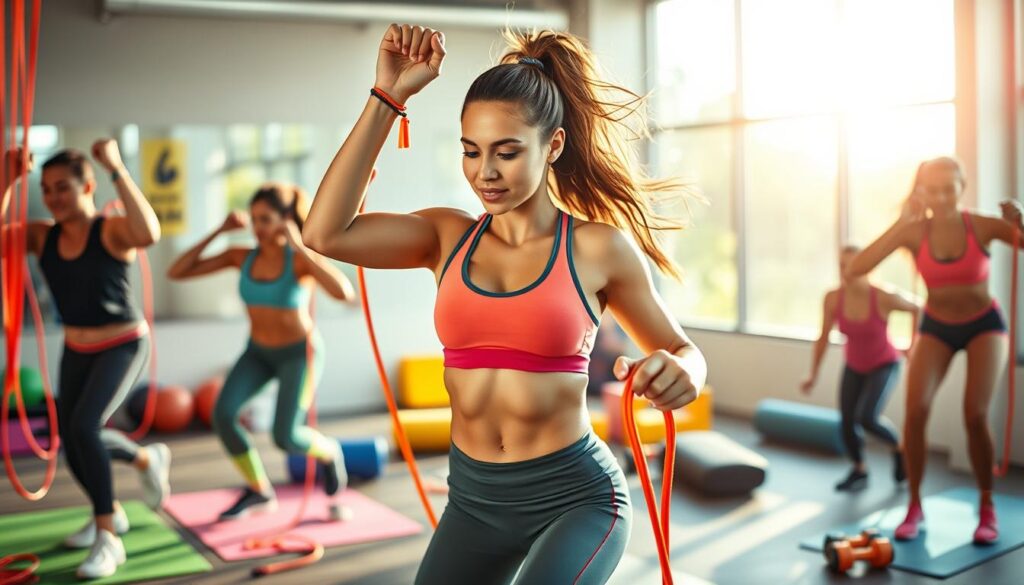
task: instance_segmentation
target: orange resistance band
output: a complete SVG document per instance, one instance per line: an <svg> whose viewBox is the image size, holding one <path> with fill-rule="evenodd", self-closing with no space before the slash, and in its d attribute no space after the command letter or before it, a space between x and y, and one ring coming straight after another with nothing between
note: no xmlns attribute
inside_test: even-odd
<svg viewBox="0 0 1024 585"><path fill-rule="evenodd" d="M675 459L676 429L673 411L663 411L666 433L666 445L663 465L660 513L657 505L647 463L635 418L635 413L633 405L634 395L632 388L633 379L631 375L627 380L623 391L622 408L624 427L632 452L635 465L639 476L655 537L662 574L662 585L673 585L673 578L669 561L669 521L671 493Z"/></svg>
<svg viewBox="0 0 1024 585"><path fill-rule="evenodd" d="M26 232L28 204L28 186L26 177L22 176L11 197L0 244L2 279L3 315L6 344L7 369L0 413L0 435L6 471L16 492L29 501L41 500L51 487L55 475L59 441L56 411L45 358L45 341L38 306L28 274ZM10 77L8 81L8 61L5 47L0 46L0 108L3 114L3 127L0 133L0 150L5 157L0 184L15 183L13 159L7 157L8 150L17 144L17 130L20 124L22 132L20 149L23 156L28 157L28 141L33 109L41 1L34 0L28 40L29 45L27 66L25 47L25 0L19 0L11 5L12 27L11 33ZM35 324L50 430L50 447L45 451L36 441L29 424L20 385L21 341L24 323L24 300L27 292ZM18 476L11 457L8 431L9 399L14 395L22 431L28 444L37 457L47 462L43 485L36 491L27 491ZM6 35L5 15L0 15L0 30ZM9 109L5 88L7 84L12 88Z"/></svg>
<svg viewBox="0 0 1024 585"><path fill-rule="evenodd" d="M407 114L407 108L404 104L400 104L385 92L378 87L374 87L371 91L371 94L385 102L393 111L401 117L398 140L398 149L404 149L409 148L409 122Z"/></svg>
<svg viewBox="0 0 1024 585"><path fill-rule="evenodd" d="M0 291L3 301L3 323L6 345L7 368L0 410L0 439L6 471L16 492L28 500L36 501L45 496L54 481L59 443L56 410L45 362L45 341L38 307L28 274L26 233L28 185L24 173L12 195L0 238ZM0 154L5 158L0 167L0 185L15 184L13 161L6 154L17 142L20 102L21 154L27 158L34 100L41 5L41 0L33 0L29 31L27 65L25 43L25 0L15 0L11 5L11 41L10 78L8 72L6 9L0 11L0 48ZM29 426L20 383L20 364L21 338L24 322L24 301L26 291L29 295L40 351L44 393L50 426L50 450L41 450ZM14 467L10 451L8 421L10 413L9 401L12 394L15 398L22 431L34 453L47 462L42 486L32 493L22 485ZM0 585L36 583L39 579L34 573L40 565L39 557L32 554L12 554L0 558ZM11 564L28 562L28 566L20 569L7 569ZM27 169L26 159L22 159L22 173ZM9 86L12 90L9 101L5 90Z"/></svg>
<svg viewBox="0 0 1024 585"><path fill-rule="evenodd" d="M155 416L157 385L157 348L155 330L155 316L152 271L147 252L140 248L138 252L138 263L141 275L143 302L143 314L149 328L151 353L149 365L149 379L146 402L142 418L137 428L128 435L132 440L137 441L146 436L151 428ZM123 203L119 200L115 200L106 204L101 212L106 216L111 215L114 211L123 209Z"/></svg>
<svg viewBox="0 0 1024 585"><path fill-rule="evenodd" d="M381 384L382 391L388 408L400 451L411 474L422 505L432 527L436 529L437 519L426 492L412 449L399 418L397 405L394 398L380 351L375 332L369 303L364 271L363 267L357 265L357 277L359 288L359 295L366 324L372 350ZM369 179L370 184L375 178L377 173L374 168ZM365 209L365 201L360 207L360 214Z"/></svg>
<svg viewBox="0 0 1024 585"><path fill-rule="evenodd" d="M1017 344L1018 282L1018 269L1021 233L1015 229L1013 236L1011 254L1012 263L1011 274L1011 286L1010 309L1008 367L1007 378L1008 393L1004 434L1003 456L1001 462L994 465L994 475L1001 478L1007 474L1009 468L1012 442L1012 432L1015 403Z"/></svg>
<svg viewBox="0 0 1024 585"><path fill-rule="evenodd" d="M247 550L273 548L282 553L297 553L303 555L297 558L272 563L253 568L251 573L253 577L269 575L300 568L316 563L325 555L324 545L314 539L288 532L301 524L310 498L315 485L317 467L319 463L313 456L307 456L304 483L303 497L298 510L290 522L278 529L270 531L261 536L247 538L242 546ZM315 384L315 358L313 344L311 338L307 338L306 350L307 368L307 383ZM316 429L317 418L315 396L315 391L307 416L307 425ZM310 301L310 316L315 319L315 294Z"/></svg>

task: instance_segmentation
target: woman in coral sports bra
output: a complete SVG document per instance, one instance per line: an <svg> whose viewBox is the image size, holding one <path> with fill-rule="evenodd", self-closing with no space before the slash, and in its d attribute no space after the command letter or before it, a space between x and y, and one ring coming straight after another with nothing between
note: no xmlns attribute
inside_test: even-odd
<svg viewBox="0 0 1024 585"><path fill-rule="evenodd" d="M636 361L620 357L614 365L618 379L634 374L634 390L663 410L677 409L695 399L707 376L704 358L668 313L654 290L645 255L666 273L675 270L652 233L675 225L651 212L651 197L681 193L677 182L652 180L641 174L619 120L636 109L640 97L599 80L591 53L576 36L548 31L509 36L510 47L500 63L476 78L464 101L461 122L464 173L486 212L478 217L456 209L432 208L409 214L357 213L377 156L404 103L439 75L445 52L443 34L419 26L390 26L379 49L376 86L356 124L324 176L302 236L307 245L328 256L371 268L428 268L439 283L434 322L445 353L445 379L453 409L448 503L418 572L417 584L581 583L604 584L622 556L630 532L631 512L626 480L606 445L593 435L585 403L588 361L600 315L607 307L648 356Z"/></svg>
<svg viewBox="0 0 1024 585"><path fill-rule="evenodd" d="M957 160L944 157L925 162L918 168L914 189L903 208L900 218L881 236L850 263L847 270L847 278L865 274L898 248L907 248L913 253L918 269L927 287L927 299L917 338L909 360L905 428L905 455L911 497L906 518L894 531L897 539L916 539L925 517L919 499L926 454L925 430L933 398L955 353L965 349L967 353L967 375L964 403L964 414L971 465L980 491L979 523L974 533L974 542L982 546L998 540L998 525L992 498L994 447L988 423L989 406L1008 351L1005 323L997 303L989 293L989 244L996 240L1012 244L1014 231L1022 228L1019 202L1011 201L1002 203L1003 219L981 215L961 209L959 203L967 181Z"/></svg>

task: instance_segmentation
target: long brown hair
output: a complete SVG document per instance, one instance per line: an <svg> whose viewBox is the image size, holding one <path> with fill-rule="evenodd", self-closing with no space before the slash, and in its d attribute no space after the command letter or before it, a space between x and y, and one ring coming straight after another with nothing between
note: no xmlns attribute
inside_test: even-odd
<svg viewBox="0 0 1024 585"><path fill-rule="evenodd" d="M303 189L296 185L277 182L269 182L262 185L253 196L250 201L250 207L257 202L263 202L287 219L293 220L301 231L309 210L309 198Z"/></svg>
<svg viewBox="0 0 1024 585"><path fill-rule="evenodd" d="M551 166L547 180L549 191L557 204L573 215L627 229L644 252L664 274L679 277L679 268L663 249L654 232L682 229L682 220L659 213L658 208L675 200L685 203L686 185L677 178L658 179L647 176L639 164L635 145L648 134L644 96L602 79L596 59L581 39L568 33L546 30L527 33L505 30L509 48L499 64L482 73L470 87L463 106L475 101L500 101L516 103L522 107L528 124L540 128L543 139L549 139L558 127L565 128L566 142L562 154Z"/></svg>

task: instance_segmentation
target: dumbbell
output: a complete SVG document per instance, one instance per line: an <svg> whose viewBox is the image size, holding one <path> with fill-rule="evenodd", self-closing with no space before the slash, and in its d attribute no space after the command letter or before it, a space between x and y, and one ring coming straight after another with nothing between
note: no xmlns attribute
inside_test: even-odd
<svg viewBox="0 0 1024 585"><path fill-rule="evenodd" d="M847 538L841 538L836 535L826 536L824 554L830 569L838 573L844 573L851 569L856 561L866 561L874 568L883 568L889 566L894 558L894 553L890 539L881 536L875 530L865 530L859 535Z"/></svg>

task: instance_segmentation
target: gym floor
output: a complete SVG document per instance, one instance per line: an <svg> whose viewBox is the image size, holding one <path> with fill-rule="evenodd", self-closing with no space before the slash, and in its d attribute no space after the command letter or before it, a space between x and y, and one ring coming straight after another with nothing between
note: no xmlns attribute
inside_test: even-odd
<svg viewBox="0 0 1024 585"><path fill-rule="evenodd" d="M797 549L801 539L903 501L904 490L894 488L890 478L890 457L882 448L869 448L869 464L874 474L869 488L855 495L835 494L831 484L847 470L846 460L763 443L746 420L717 415L715 428L765 456L771 464L767 482L750 498L708 499L677 487L673 507L672 558L682 584L697 585L703 581L722 585L771 583L804 585L849 582L898 585L931 583L937 580L895 570L856 573L840 578L829 573L820 555ZM302 582L372 585L410 584L429 539L429 530L419 536L328 550L324 560L300 572L261 578L266 585ZM172 487L179 492L235 486L237 479L224 465L224 456L214 435L199 431L162 437L174 452ZM636 509L633 535L626 556L611 583L638 585L659 582L655 547L636 476L629 477ZM354 488L419 521L426 521L402 460L392 462L383 478ZM1011 585L1024 576L1024 549L1020 549L941 582L945 585ZM41 504L23 501L11 490L0 490L0 508L3 514L84 504L85 500L61 463L54 490ZM222 562L187 531L180 531L214 566L212 573L165 580L160 583L224 584L248 582L250 569L261 562ZM324 421L321 426L329 433L341 437L375 434L388 427L387 415L369 415ZM954 487L974 485L970 476L948 471L944 456L932 455L924 488L926 495ZM283 455L270 444L269 437L259 435L256 442L274 481L285 481ZM133 470L115 465L117 490L126 500L141 496ZM435 455L419 458L422 474L440 479L446 471L446 456ZM1024 493L1024 471L1016 469L997 483L997 492ZM37 485L43 473L39 462L22 459L18 461L29 485ZM444 496L432 496L436 511L443 510ZM178 526L165 513L169 525Z"/></svg>

